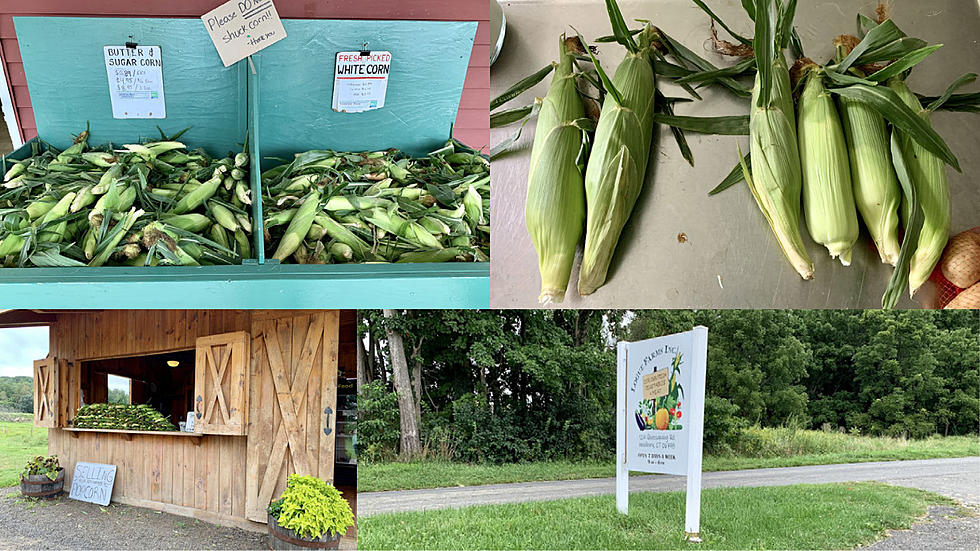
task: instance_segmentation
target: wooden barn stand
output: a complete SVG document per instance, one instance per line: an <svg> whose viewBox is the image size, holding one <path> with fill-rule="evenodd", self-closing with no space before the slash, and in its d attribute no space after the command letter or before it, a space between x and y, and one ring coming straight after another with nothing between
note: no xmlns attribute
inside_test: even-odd
<svg viewBox="0 0 980 551"><path fill-rule="evenodd" d="M268 503L283 491L289 473L317 476L334 483L338 377L349 377L355 366L355 312L334 310L270 311L231 310L43 312L13 310L0 312L0 326L50 325L50 354L34 363L35 425L48 428L48 453L57 454L66 471L66 488L71 486L73 466L80 461L117 465L112 501L263 531ZM162 404L173 411L171 421L175 424L193 409L196 432L155 432L72 428L72 420L81 404L107 401L107 374L130 376L132 402ZM181 357L180 367L170 367L164 361Z"/></svg>
<svg viewBox="0 0 980 551"><path fill-rule="evenodd" d="M103 308L110 300L130 308L443 308L489 307L489 262L410 264L283 265L264 256L260 171L272 163L269 157L290 158L296 153L312 149L356 151L396 148L417 157L441 147L451 137L478 28L477 21L283 20L287 37L247 59L225 68L200 19L65 17L13 17L13 22L39 136L4 158L4 163L27 157L39 140L64 150L89 123L91 145L132 143L140 139L159 139L158 127L170 136L190 127L183 139L191 147L202 147L215 156L239 149L248 135L255 258L234 266L32 268L0 268L0 292L5 308ZM113 119L103 48L131 43L161 47L166 119ZM338 52L366 49L391 51L392 60L384 108L361 113L338 113L331 109L334 61ZM73 36L72 55L65 56L62 36Z"/></svg>

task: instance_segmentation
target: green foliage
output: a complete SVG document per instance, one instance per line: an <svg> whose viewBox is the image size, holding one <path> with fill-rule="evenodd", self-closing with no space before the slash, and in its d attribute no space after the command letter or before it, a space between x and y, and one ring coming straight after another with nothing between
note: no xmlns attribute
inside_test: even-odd
<svg viewBox="0 0 980 551"><path fill-rule="evenodd" d="M129 393L121 389L114 388L110 388L108 391L107 402L111 404L130 404L130 398Z"/></svg>
<svg viewBox="0 0 980 551"><path fill-rule="evenodd" d="M33 378L25 376L7 377L8 376L0 377L0 412L18 412L33 413Z"/></svg>
<svg viewBox="0 0 980 551"><path fill-rule="evenodd" d="M73 419L73 426L77 428L92 428L155 431L174 431L178 430L169 420L151 406L144 404L140 405L99 403L81 406Z"/></svg>
<svg viewBox="0 0 980 551"><path fill-rule="evenodd" d="M57 454L49 456L36 456L28 461L21 474L22 478L34 475L42 475L46 476L51 480L57 479L59 473L60 467Z"/></svg>
<svg viewBox="0 0 980 551"><path fill-rule="evenodd" d="M369 462L391 459L398 445L400 436L399 414L396 393L387 389L379 380L358 387L356 432L358 439L358 457Z"/></svg>
<svg viewBox="0 0 980 551"><path fill-rule="evenodd" d="M980 429L980 369L977 352L980 315L975 311L925 311L651 310L626 312L613 310L441 310L437 311L402 311L388 321L377 311L361 311L360 331L372 333L375 387L368 391L368 418L378 424L358 426L359 445L371 453L360 457L369 462L396 457L399 425L384 329L389 326L403 333L410 372L418 366L422 415L420 429L424 445L449 451L448 459L490 463L567 459L606 460L612 456L615 438L615 341L639 340L687 330L698 324L710 327L705 412L705 448L715 454L739 449L739 437L747 426L769 427L830 428L856 434L917 438L933 435L975 435ZM686 416L689 404L680 397Z"/></svg>
<svg viewBox="0 0 980 551"><path fill-rule="evenodd" d="M316 477L291 474L287 480L287 487L283 492L279 500L273 501L268 507L268 511L281 527L292 530L301 536L315 540L326 534L335 537L343 534L355 523L350 506L335 487Z"/></svg>

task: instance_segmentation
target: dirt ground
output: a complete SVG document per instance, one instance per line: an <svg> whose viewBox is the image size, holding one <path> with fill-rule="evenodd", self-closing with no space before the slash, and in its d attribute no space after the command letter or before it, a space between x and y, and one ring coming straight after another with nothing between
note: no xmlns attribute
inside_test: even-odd
<svg viewBox="0 0 980 551"><path fill-rule="evenodd" d="M13 549L268 549L266 534L212 524L198 520L143 508L112 503L107 507L71 500L64 496L52 501L34 501L21 498L17 487L0 488L0 550ZM341 549L356 549L355 540L345 537L341 543Z"/></svg>

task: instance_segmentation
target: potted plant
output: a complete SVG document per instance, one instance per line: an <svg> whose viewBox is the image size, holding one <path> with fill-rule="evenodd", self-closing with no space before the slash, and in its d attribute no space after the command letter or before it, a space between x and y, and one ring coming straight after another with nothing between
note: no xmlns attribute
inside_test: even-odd
<svg viewBox="0 0 980 551"><path fill-rule="evenodd" d="M57 455L52 455L47 457L37 456L28 461L20 476L20 488L23 496L48 499L53 499L62 493L64 485L65 473L64 468L59 465Z"/></svg>
<svg viewBox="0 0 980 551"><path fill-rule="evenodd" d="M270 549L303 549L307 548L336 549L342 536L354 523L353 513L350 506L335 487L316 477L292 474L287 478L287 486L278 500L272 501L268 507L268 525Z"/></svg>

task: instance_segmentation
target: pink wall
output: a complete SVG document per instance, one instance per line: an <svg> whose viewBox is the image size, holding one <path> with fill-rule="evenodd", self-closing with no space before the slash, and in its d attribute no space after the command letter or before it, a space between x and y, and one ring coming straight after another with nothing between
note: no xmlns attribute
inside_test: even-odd
<svg viewBox="0 0 980 551"><path fill-rule="evenodd" d="M345 0L316 1L312 0L276 0L276 6L282 18L439 20L444 21L475 21L479 23L454 130L457 139L475 148L489 148L489 108L490 93L489 76L490 38L488 0L374 0L368 3ZM12 18L19 15L67 16L188 17L198 17L220 4L222 0L186 0L158 3L150 1L116 0L30 0L26 1L0 0L0 60L3 64L22 139L26 141L38 135ZM66 55L70 55L70 37L63 37L66 45Z"/></svg>

